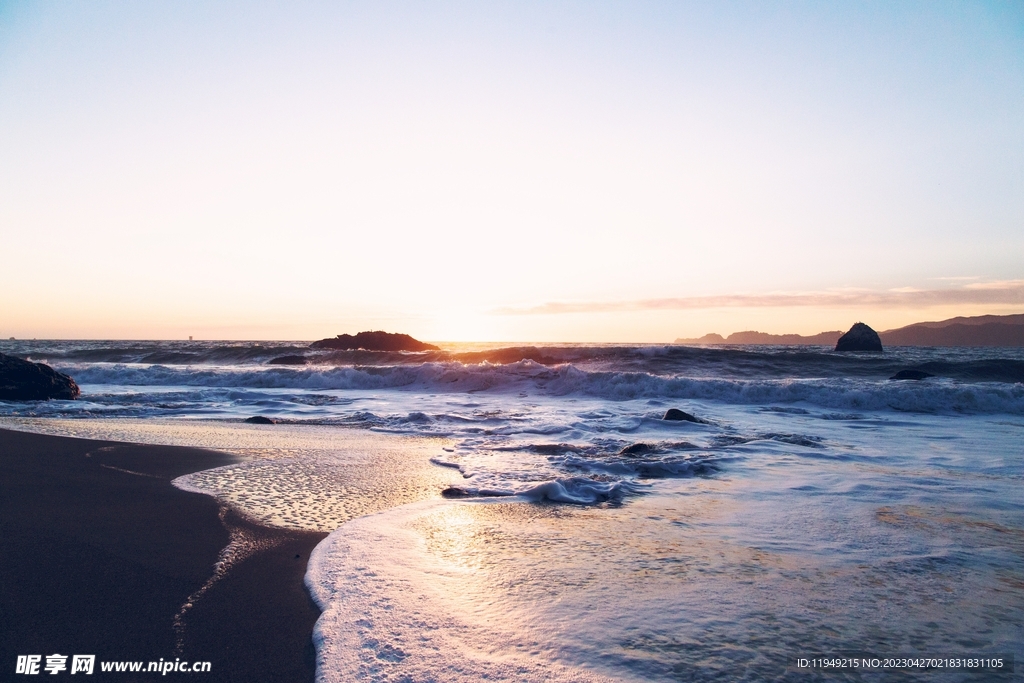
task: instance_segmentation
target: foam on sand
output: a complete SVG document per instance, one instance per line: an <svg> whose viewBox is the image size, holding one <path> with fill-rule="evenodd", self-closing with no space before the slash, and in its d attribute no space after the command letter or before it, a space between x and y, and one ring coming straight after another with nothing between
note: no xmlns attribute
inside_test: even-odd
<svg viewBox="0 0 1024 683"><path fill-rule="evenodd" d="M490 586L475 575L485 557L471 555L469 546L481 544L469 504L434 501L415 504L349 522L322 542L311 556L305 583L323 612L313 633L317 651L317 682L332 683L355 680L378 681L554 681L592 682L613 680L591 670L560 661L559 645L545 625L531 622L527 614L505 610L512 604L497 593L487 597Z"/></svg>

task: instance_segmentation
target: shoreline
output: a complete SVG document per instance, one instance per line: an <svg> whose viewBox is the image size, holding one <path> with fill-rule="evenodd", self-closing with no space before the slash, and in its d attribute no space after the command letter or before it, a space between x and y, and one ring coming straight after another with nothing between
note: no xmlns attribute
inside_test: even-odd
<svg viewBox="0 0 1024 683"><path fill-rule="evenodd" d="M302 584L310 551L327 534L273 529L254 523L219 505L212 496L180 490L170 483L179 476L237 462L233 455L198 448L148 445L37 434L0 428L0 614L0 666L13 673L17 655L49 655L95 654L100 679L99 662L175 660L211 662L211 681L313 681L316 657L310 635L320 612ZM231 540L241 537L249 541L249 551L215 575L215 564ZM195 603L181 615L178 629L174 620L191 596ZM109 676L128 681L124 673Z"/></svg>

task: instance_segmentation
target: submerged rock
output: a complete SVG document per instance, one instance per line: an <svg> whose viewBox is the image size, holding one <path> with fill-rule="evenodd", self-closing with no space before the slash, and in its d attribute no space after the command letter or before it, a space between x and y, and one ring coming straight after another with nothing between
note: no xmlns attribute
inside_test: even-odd
<svg viewBox="0 0 1024 683"><path fill-rule="evenodd" d="M69 400L78 398L81 390L72 378L42 363L35 363L0 353L0 400L17 401L57 399Z"/></svg>
<svg viewBox="0 0 1024 683"><path fill-rule="evenodd" d="M697 423L705 423L706 421L696 417L693 415L679 409L674 408L670 408L661 419L669 421L685 421Z"/></svg>
<svg viewBox="0 0 1024 683"><path fill-rule="evenodd" d="M637 443L622 449L619 454L624 455L633 456L646 454L655 451L657 448L645 443Z"/></svg>
<svg viewBox="0 0 1024 683"><path fill-rule="evenodd" d="M531 448L535 453L547 455L563 455L561 454L576 452L578 449L569 444L559 443L561 444L534 444Z"/></svg>
<svg viewBox="0 0 1024 683"><path fill-rule="evenodd" d="M874 351L881 352L883 349L879 335L874 330L864 323L857 322L850 329L850 330L840 337L835 348L836 351Z"/></svg>
<svg viewBox="0 0 1024 683"><path fill-rule="evenodd" d="M243 422L251 424L277 424L273 419L262 416L254 416L247 419Z"/></svg>
<svg viewBox="0 0 1024 683"><path fill-rule="evenodd" d="M921 380L935 376L932 374L924 371L912 369L906 369L898 372L889 378L891 380Z"/></svg>
<svg viewBox="0 0 1024 683"><path fill-rule="evenodd" d="M304 356L294 355L287 355L285 356L277 357L268 361L268 364L283 365L305 365L308 361Z"/></svg>
<svg viewBox="0 0 1024 683"><path fill-rule="evenodd" d="M439 347L419 341L407 334L391 333L380 331L364 331L355 335L341 334L334 338L320 340L312 343L310 347L316 349L351 350L363 349L369 351L420 351L439 350Z"/></svg>

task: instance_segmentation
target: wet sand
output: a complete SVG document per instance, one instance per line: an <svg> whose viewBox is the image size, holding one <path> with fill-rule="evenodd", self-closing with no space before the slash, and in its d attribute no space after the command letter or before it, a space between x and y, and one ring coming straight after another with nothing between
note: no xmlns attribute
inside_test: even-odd
<svg viewBox="0 0 1024 683"><path fill-rule="evenodd" d="M94 654L99 661L175 659L211 661L210 681L312 681L316 667L310 633L319 613L302 584L309 554L323 533L273 530L248 522L220 509L214 498L177 489L170 482L180 475L236 462L232 456L202 449L130 444L41 435L0 429L0 652L0 668L13 675L17 655ZM246 537L254 549L211 583L218 557L232 537ZM191 608L184 613L177 629L174 620L187 600L201 591ZM120 681L134 680L131 673L109 674Z"/></svg>

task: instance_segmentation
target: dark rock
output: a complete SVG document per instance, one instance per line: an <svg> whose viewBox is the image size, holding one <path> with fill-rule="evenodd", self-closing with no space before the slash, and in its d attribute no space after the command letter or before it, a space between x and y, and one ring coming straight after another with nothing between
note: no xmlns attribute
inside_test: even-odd
<svg viewBox="0 0 1024 683"><path fill-rule="evenodd" d="M840 337L835 348L836 351L872 351L881 352L883 349L879 335L874 330L864 323L858 322L853 325L850 330Z"/></svg>
<svg viewBox="0 0 1024 683"><path fill-rule="evenodd" d="M531 449L536 453L547 455L563 455L561 454L576 452L578 449L568 444L534 444Z"/></svg>
<svg viewBox="0 0 1024 683"><path fill-rule="evenodd" d="M305 365L308 361L304 356L294 355L287 355L271 359L267 364L282 365Z"/></svg>
<svg viewBox="0 0 1024 683"><path fill-rule="evenodd" d="M243 422L251 424L265 424L263 425L272 424L276 424L274 420L270 418L263 416L254 416L247 419Z"/></svg>
<svg viewBox="0 0 1024 683"><path fill-rule="evenodd" d="M72 378L42 363L35 363L4 354L0 354L0 400L17 401L57 399L71 400L80 396L80 389Z"/></svg>
<svg viewBox="0 0 1024 683"><path fill-rule="evenodd" d="M633 456L646 454L655 451L655 447L645 443L637 443L622 449L619 454Z"/></svg>
<svg viewBox="0 0 1024 683"><path fill-rule="evenodd" d="M470 497L473 495L464 489L456 487L447 487L441 493L442 497L447 498L463 498Z"/></svg>
<svg viewBox="0 0 1024 683"><path fill-rule="evenodd" d="M391 333L380 331L365 331L354 335L342 334L334 338L320 340L312 343L309 347L317 349L352 350L361 349L371 351L421 351L440 350L437 346L425 343L415 339L407 334Z"/></svg>
<svg viewBox="0 0 1024 683"><path fill-rule="evenodd" d="M891 380L921 380L935 376L932 374L921 370L909 369L898 371L896 374L889 378Z"/></svg>
<svg viewBox="0 0 1024 683"><path fill-rule="evenodd" d="M704 423L707 422L679 409L673 408L667 410L662 419L670 421L685 421L697 423Z"/></svg>

